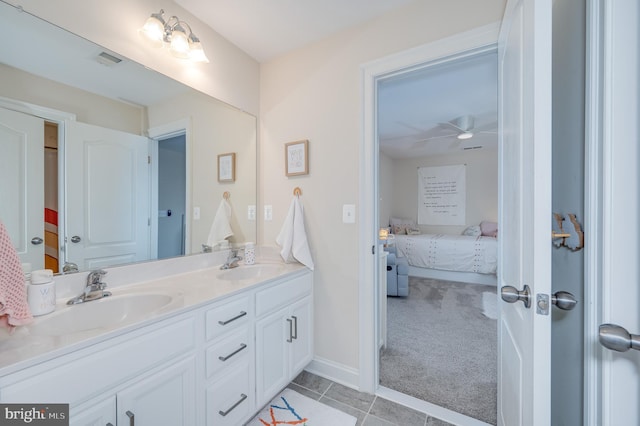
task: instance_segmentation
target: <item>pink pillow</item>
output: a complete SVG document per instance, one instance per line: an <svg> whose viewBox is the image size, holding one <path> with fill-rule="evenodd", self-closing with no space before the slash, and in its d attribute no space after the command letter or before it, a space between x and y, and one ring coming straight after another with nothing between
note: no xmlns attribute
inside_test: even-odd
<svg viewBox="0 0 640 426"><path fill-rule="evenodd" d="M498 229L497 227L497 223L493 222L483 221L480 224L481 234L482 236L497 237L497 233Z"/></svg>

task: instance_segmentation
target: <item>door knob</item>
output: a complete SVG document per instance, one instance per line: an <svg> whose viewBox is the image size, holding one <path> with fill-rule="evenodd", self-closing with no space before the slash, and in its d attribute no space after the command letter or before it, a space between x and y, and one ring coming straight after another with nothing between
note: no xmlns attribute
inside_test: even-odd
<svg viewBox="0 0 640 426"><path fill-rule="evenodd" d="M74 243L79 243L81 240L82 239L78 236L72 236L71 238L71 242Z"/></svg>
<svg viewBox="0 0 640 426"><path fill-rule="evenodd" d="M510 303L515 303L518 301L522 301L526 308L530 308L531 304L531 296L530 287L526 284L521 292L512 286L503 286L501 289L501 297L503 301Z"/></svg>
<svg viewBox="0 0 640 426"><path fill-rule="evenodd" d="M31 244L35 245L39 245L43 243L44 242L42 238L38 237L33 237L31 241Z"/></svg>
<svg viewBox="0 0 640 426"><path fill-rule="evenodd" d="M624 328L615 324L601 324L599 327L599 340L600 344L609 349L621 352L625 352L630 349L640 350L640 335L635 335L631 334Z"/></svg>
<svg viewBox="0 0 640 426"><path fill-rule="evenodd" d="M576 306L577 302L575 298L571 293L564 291L558 291L552 295L551 299L552 303L558 308L564 310L572 310Z"/></svg>

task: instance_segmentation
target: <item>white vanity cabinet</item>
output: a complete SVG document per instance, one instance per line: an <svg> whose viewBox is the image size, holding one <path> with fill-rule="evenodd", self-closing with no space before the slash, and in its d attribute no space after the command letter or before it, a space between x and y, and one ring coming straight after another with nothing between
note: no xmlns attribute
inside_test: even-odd
<svg viewBox="0 0 640 426"><path fill-rule="evenodd" d="M267 403L298 374L313 358L313 311L312 278L309 274L264 289L256 293L256 407L261 407Z"/></svg>

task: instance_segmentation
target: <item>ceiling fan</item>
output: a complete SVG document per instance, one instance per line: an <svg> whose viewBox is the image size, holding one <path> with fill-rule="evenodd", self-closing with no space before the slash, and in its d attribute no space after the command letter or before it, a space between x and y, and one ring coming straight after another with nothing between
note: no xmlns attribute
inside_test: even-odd
<svg viewBox="0 0 640 426"><path fill-rule="evenodd" d="M450 138L454 137L459 140L465 140L470 139L479 134L497 134L496 127L496 123L490 123L487 125L480 127L475 127L475 117L472 115L464 115L444 123L438 123L438 126L431 131L425 132L424 137L415 141L416 144L429 141L436 139Z"/></svg>

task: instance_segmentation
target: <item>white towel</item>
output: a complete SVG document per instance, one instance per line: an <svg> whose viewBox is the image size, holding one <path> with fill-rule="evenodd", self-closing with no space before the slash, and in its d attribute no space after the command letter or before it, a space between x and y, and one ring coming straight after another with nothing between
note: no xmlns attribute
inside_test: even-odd
<svg viewBox="0 0 640 426"><path fill-rule="evenodd" d="M207 241L207 245L213 246L233 235L233 232L230 224L232 211L230 206L227 200L223 199L220 204L214 218Z"/></svg>
<svg viewBox="0 0 640 426"><path fill-rule="evenodd" d="M298 197L294 196L287 215L281 230L276 239L276 243L282 247L280 254L286 263L292 258L303 264L313 271L314 265L311 256L310 250L304 225L304 214L302 205Z"/></svg>

